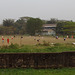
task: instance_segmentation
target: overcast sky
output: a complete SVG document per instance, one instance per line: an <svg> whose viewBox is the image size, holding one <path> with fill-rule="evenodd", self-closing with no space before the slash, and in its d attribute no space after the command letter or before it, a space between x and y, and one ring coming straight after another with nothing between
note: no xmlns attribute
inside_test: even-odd
<svg viewBox="0 0 75 75"><path fill-rule="evenodd" d="M56 18L62 20L62 19L65 20L71 20L75 21L75 0L0 0L0 23L1 23L3 19L10 19L8 18L13 19L18 19L20 17L29 16L30 17L39 18L43 19L50 20L50 18Z"/></svg>

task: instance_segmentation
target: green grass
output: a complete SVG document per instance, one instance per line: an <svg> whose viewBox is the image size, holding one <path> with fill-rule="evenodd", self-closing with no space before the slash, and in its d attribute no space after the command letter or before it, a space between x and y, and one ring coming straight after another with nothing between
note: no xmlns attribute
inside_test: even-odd
<svg viewBox="0 0 75 75"><path fill-rule="evenodd" d="M0 53L8 53L6 52L11 53L16 53L25 52L29 53L27 52L32 53L42 53L55 52L60 52L71 51L75 51L75 45L69 44L61 44L57 43L57 44L45 46L43 45L31 45L33 46L29 45L24 45L20 46L16 44L12 44L9 46L4 46L0 47Z"/></svg>
<svg viewBox="0 0 75 75"><path fill-rule="evenodd" d="M8 53L6 52L11 53L15 53L18 52L16 53L20 52L18 53L23 52L32 52L30 53L35 52L33 53L44 52L44 53L47 52L45 53L52 52L58 52L71 51L75 51L75 45L69 44L71 43L65 44L61 44L57 43L53 45L43 46L45 45L34 45L36 46L32 45L33 46L29 45L24 45L20 46L16 44L12 44L9 46L4 46L0 47L0 53ZM22 68L14 69L9 68L11 69L0 69L0 75L74 75L75 73L75 68L69 68L55 69L26 69Z"/></svg>
<svg viewBox="0 0 75 75"><path fill-rule="evenodd" d="M75 68L65 68L61 69L0 69L0 75L74 75L75 73Z"/></svg>

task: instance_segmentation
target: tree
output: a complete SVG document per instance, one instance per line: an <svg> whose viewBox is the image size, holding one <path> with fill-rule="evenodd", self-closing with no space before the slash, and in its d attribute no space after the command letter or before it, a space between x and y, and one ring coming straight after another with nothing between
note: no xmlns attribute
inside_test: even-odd
<svg viewBox="0 0 75 75"><path fill-rule="evenodd" d="M26 30L26 24L24 20L23 19L19 19L15 22L14 27L16 28L16 32L14 33L21 34L25 34Z"/></svg>
<svg viewBox="0 0 75 75"><path fill-rule="evenodd" d="M65 22L58 22L57 25L56 30L56 34L60 34L63 35L64 34L63 29L64 29L63 26L67 23Z"/></svg>
<svg viewBox="0 0 75 75"><path fill-rule="evenodd" d="M65 35L66 34L70 35L75 34L75 22L74 22L68 21L70 22L59 22L57 25L56 29L56 33L59 34Z"/></svg>
<svg viewBox="0 0 75 75"><path fill-rule="evenodd" d="M27 22L26 29L28 34L33 35L35 35L36 32L40 32L42 28L43 23L41 19L37 18L30 18Z"/></svg>
<svg viewBox="0 0 75 75"><path fill-rule="evenodd" d="M71 35L75 34L75 22L66 22L66 23L63 27L63 32L66 34L70 34Z"/></svg>
<svg viewBox="0 0 75 75"><path fill-rule="evenodd" d="M4 34L4 29L5 31L4 26L0 26L0 35L3 34Z"/></svg>
<svg viewBox="0 0 75 75"><path fill-rule="evenodd" d="M10 35L14 34L15 30L15 28L11 26L11 27L0 26L0 36L1 34L4 35Z"/></svg>
<svg viewBox="0 0 75 75"><path fill-rule="evenodd" d="M53 18L52 17L50 21L47 21L47 24L55 24L59 21L57 19Z"/></svg>
<svg viewBox="0 0 75 75"><path fill-rule="evenodd" d="M3 26L7 26L7 27L15 25L14 24L14 20L12 19L5 19L7 20L3 20Z"/></svg>

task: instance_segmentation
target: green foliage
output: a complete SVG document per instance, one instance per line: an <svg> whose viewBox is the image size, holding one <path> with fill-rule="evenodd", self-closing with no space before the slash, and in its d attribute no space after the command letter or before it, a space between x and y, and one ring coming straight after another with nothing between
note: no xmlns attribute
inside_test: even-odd
<svg viewBox="0 0 75 75"><path fill-rule="evenodd" d="M33 35L35 35L36 32L40 32L42 28L42 24L43 24L42 20L41 20L38 18L30 18L27 22L26 29L28 34Z"/></svg>
<svg viewBox="0 0 75 75"><path fill-rule="evenodd" d="M63 31L64 32L67 34L71 34L71 36L74 32L75 34L75 22L68 22L62 27L64 28Z"/></svg>
<svg viewBox="0 0 75 75"><path fill-rule="evenodd" d="M66 34L70 35L75 34L75 22L59 22L57 25L56 29L56 33L58 34L62 34L65 35Z"/></svg>
<svg viewBox="0 0 75 75"><path fill-rule="evenodd" d="M16 33L19 34L25 34L26 32L26 24L25 20L21 19L19 19L15 22L14 27L16 28L15 35Z"/></svg>
<svg viewBox="0 0 75 75"><path fill-rule="evenodd" d="M63 44L58 44L60 43L53 44L53 45L49 43L47 43L43 44L34 46L24 45L20 46L16 44L12 44L8 46L4 46L0 47L0 52L2 53L5 52L5 53L9 52L7 53L14 52L18 53L21 52L19 53L23 52L27 52L28 54L28 52L33 53L37 53L35 52L39 53L37 52L42 53L55 52L60 52L71 51L75 51L75 45L69 43Z"/></svg>
<svg viewBox="0 0 75 75"><path fill-rule="evenodd" d="M56 31L57 34L67 35L65 34L71 35L75 34L75 22L69 21L65 21L61 20L61 21L54 18L53 18L49 21L39 19L39 18L25 17L21 17L21 18L16 21L15 21L12 19L7 19L3 20L3 26L0 26L0 35L7 35L16 34L20 34L25 35L23 34L35 35L35 33L40 33L42 30L42 25L46 23L49 24L57 24Z"/></svg>
<svg viewBox="0 0 75 75"><path fill-rule="evenodd" d="M57 23L56 32L58 34L64 34L63 30L63 26L67 23L65 22L59 22Z"/></svg>
<svg viewBox="0 0 75 75"><path fill-rule="evenodd" d="M15 28L12 26L9 27L5 26L0 26L0 34L9 35L14 34Z"/></svg>
<svg viewBox="0 0 75 75"><path fill-rule="evenodd" d="M5 19L7 20L3 20L3 26L7 26L7 27L15 25L14 24L14 20L12 19Z"/></svg>
<svg viewBox="0 0 75 75"><path fill-rule="evenodd" d="M35 35L36 32L40 32L42 28L42 24L44 23L41 19L37 18L25 17L21 17L21 18L16 21L15 21L12 19L7 19L3 20L3 26L0 26L0 34L10 35L13 34L20 34L25 35L23 34ZM26 23L27 23L27 24L26 25Z"/></svg>
<svg viewBox="0 0 75 75"><path fill-rule="evenodd" d="M19 47L19 45L17 44L10 43L12 44L8 46L10 47L8 48L13 49L18 49Z"/></svg>

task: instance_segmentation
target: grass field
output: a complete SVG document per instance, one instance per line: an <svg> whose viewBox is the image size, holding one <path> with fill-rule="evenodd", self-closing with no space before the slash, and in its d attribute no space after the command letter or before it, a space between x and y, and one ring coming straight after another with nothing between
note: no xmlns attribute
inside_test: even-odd
<svg viewBox="0 0 75 75"><path fill-rule="evenodd" d="M0 46L0 51L1 53L6 52L18 52L16 53L21 52L31 52L35 53L39 52L37 53L43 52L47 52L45 53L52 52L58 52L71 51L75 51L75 45L71 44L74 42L75 42L75 39L70 39L72 38L66 39L66 41L63 40L63 38L56 39L55 37L48 37L50 36L41 37L35 36L37 37L31 36L23 36L22 40L21 37L22 36L16 36L15 38L11 39L12 36L4 36L4 43L2 43L2 38L0 35L0 41L1 39ZM7 44L7 39L9 37L10 42L11 43ZM40 39L40 41L39 42L36 40Z"/></svg>
<svg viewBox="0 0 75 75"><path fill-rule="evenodd" d="M75 73L75 68L65 68L61 69L0 69L0 75L74 75Z"/></svg>
<svg viewBox="0 0 75 75"><path fill-rule="evenodd" d="M0 46L4 45L8 45L7 42L7 38L9 38L10 43L9 44L13 43L13 44L17 43L15 44L24 45L34 45L38 43L37 40L40 39L39 43L43 43L43 41L45 41L51 43L70 43L75 42L75 39L71 39L70 37L70 39L66 39L66 41L63 40L63 38L56 39L55 37L47 36L40 36L42 37L36 36L23 36L22 40L21 37L22 36L15 36L15 39L14 36L12 40L11 37L13 36L3 36L4 40L4 43L2 43L2 37L0 35L0 39L1 43L0 41Z"/></svg>

